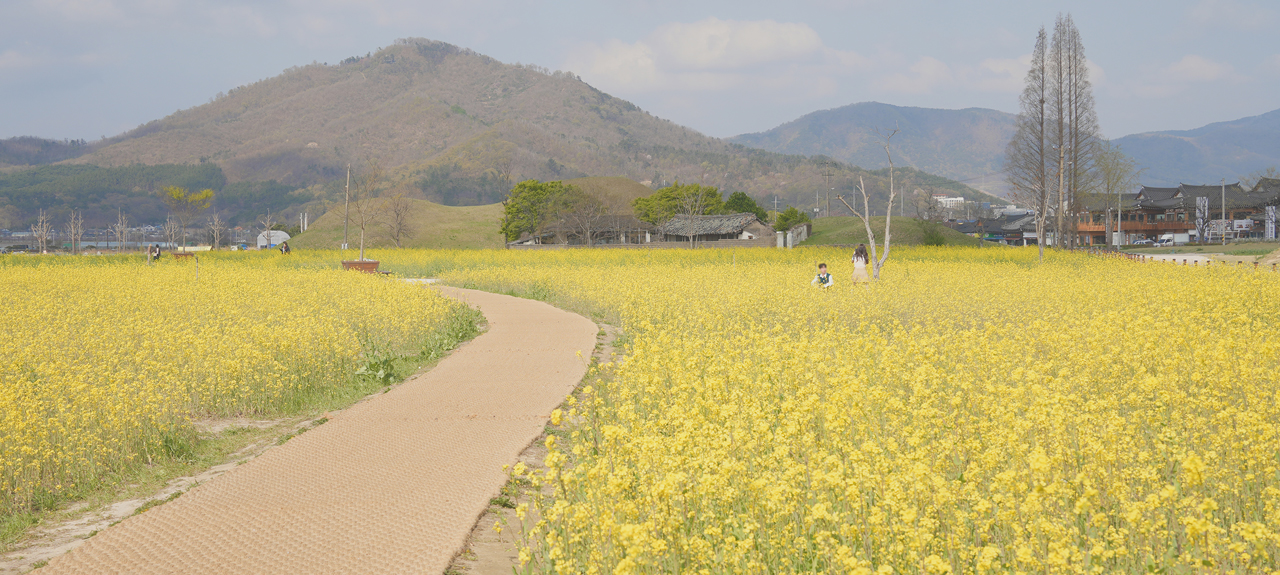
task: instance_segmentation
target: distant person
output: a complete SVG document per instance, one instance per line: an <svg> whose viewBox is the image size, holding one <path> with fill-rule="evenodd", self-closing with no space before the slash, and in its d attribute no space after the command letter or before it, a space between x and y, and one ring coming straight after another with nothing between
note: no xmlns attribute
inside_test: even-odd
<svg viewBox="0 0 1280 575"><path fill-rule="evenodd" d="M159 244L153 244L149 249L148 253L149 261L154 261L159 259L161 255L161 250Z"/></svg>
<svg viewBox="0 0 1280 575"><path fill-rule="evenodd" d="M833 284L833 280L831 274L827 272L827 267L825 263L820 263L818 266L818 272L814 279L811 281L811 285L816 285L821 288L830 288Z"/></svg>
<svg viewBox="0 0 1280 575"><path fill-rule="evenodd" d="M280 244L279 248L282 254L287 255L291 254L291 249L286 241L284 241Z"/></svg>
<svg viewBox="0 0 1280 575"><path fill-rule="evenodd" d="M866 269L869 259L865 244L859 244L856 248L852 260L854 267L852 278L853 283L860 283L869 282L870 278Z"/></svg>

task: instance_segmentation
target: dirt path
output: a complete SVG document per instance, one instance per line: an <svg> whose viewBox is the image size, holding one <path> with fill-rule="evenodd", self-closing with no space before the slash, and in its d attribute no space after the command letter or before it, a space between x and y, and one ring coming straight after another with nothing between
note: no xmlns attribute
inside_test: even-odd
<svg viewBox="0 0 1280 575"><path fill-rule="evenodd" d="M502 465L514 462L521 451L540 434L549 415L585 373L586 362L596 342L597 327L591 321L543 303L477 291L442 288L444 293L479 307L489 321L489 330L429 371L375 399L357 404L320 426L210 482L197 487L175 500L130 518L86 541L80 548L52 560L41 573L442 573L463 545L476 520L505 481Z"/></svg>

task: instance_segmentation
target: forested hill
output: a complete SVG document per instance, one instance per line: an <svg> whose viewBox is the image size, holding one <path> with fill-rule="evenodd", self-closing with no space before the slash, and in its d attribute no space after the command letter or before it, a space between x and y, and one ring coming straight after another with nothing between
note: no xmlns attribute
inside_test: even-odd
<svg viewBox="0 0 1280 575"><path fill-rule="evenodd" d="M825 155L859 166L880 167L886 164L882 135L895 128L901 131L892 139L897 163L956 180L980 179L984 174L995 174L1000 171L1006 146L1014 132L1015 115L990 109L974 108L953 110L895 106L876 102L864 102L833 109L814 112L764 132L734 136L730 141L748 146L786 154ZM989 178L989 184L1003 180L1002 174Z"/></svg>
<svg viewBox="0 0 1280 575"><path fill-rule="evenodd" d="M625 101L600 92L569 73L503 63L465 49L429 40L409 39L363 57L351 57L339 65L314 64L290 69L281 75L233 90L211 102L141 126L74 161L109 165L213 162L222 168L230 182L273 180L300 187L327 183L332 196L349 163L358 170L370 157L389 171L391 181L430 200L451 205L485 204L499 201L512 182L530 178L544 180L591 176L621 176L654 186L677 180L718 186L727 191L743 190L765 202L778 194L781 203L812 207L814 191L826 188L822 165L804 157L752 149L706 136L650 114ZM851 189L858 174L867 175L869 188L880 189L880 179L848 166L836 168L835 186ZM952 183L954 190L965 193L965 187Z"/></svg>

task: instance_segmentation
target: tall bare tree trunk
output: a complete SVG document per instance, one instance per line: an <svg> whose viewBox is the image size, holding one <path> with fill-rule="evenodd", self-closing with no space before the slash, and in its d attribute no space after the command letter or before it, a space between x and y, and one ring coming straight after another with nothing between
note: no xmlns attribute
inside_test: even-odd
<svg viewBox="0 0 1280 575"><path fill-rule="evenodd" d="M1048 182L1047 151L1049 140L1046 130L1048 117L1047 108L1049 86L1046 60L1047 34L1043 26L1039 31L1032 55L1031 67L1026 77L1024 90L1020 97L1020 112L1017 119L1017 132L1006 148L1007 179L1013 189L1014 199L1034 209L1039 258L1043 262L1046 222L1050 201Z"/></svg>
<svg viewBox="0 0 1280 575"><path fill-rule="evenodd" d="M1098 179L1095 167L1098 152L1099 132L1082 40L1071 16L1067 14L1057 17L1046 69L1050 77L1048 96L1053 129L1051 140L1059 152L1060 184L1055 208L1056 214L1055 246L1059 248L1071 247L1079 243L1075 229L1081 198L1097 188Z"/></svg>

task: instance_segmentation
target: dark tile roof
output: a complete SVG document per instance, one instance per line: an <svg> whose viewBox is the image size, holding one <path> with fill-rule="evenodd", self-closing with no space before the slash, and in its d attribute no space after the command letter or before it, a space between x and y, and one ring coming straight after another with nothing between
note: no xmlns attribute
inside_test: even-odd
<svg viewBox="0 0 1280 575"><path fill-rule="evenodd" d="M751 223L760 221L754 214L746 213L724 215L702 215L696 216L678 215L658 227L661 233L686 237L693 236L731 234L741 233Z"/></svg>
<svg viewBox="0 0 1280 575"><path fill-rule="evenodd" d="M1163 200L1175 197L1182 191L1179 187L1172 188L1162 188L1143 186L1135 197L1139 200Z"/></svg>
<svg viewBox="0 0 1280 575"><path fill-rule="evenodd" d="M1252 191L1252 192L1256 194L1260 192L1275 193L1280 193L1280 179L1263 177L1256 183Z"/></svg>
<svg viewBox="0 0 1280 575"><path fill-rule="evenodd" d="M1172 198L1161 200L1150 200L1139 202L1137 207L1143 209L1148 209L1163 210L1184 208L1189 205L1194 206L1194 200L1189 201L1183 196L1178 198Z"/></svg>
<svg viewBox="0 0 1280 575"><path fill-rule="evenodd" d="M1134 207L1141 209L1161 210L1180 209L1191 211L1195 210L1197 197L1208 197L1210 211L1221 210L1224 192L1224 185L1195 185L1183 184L1179 186L1180 194L1168 197L1162 197L1162 193L1155 194L1139 199ZM1227 208L1260 208L1266 205L1274 205L1280 197L1280 189L1274 192L1248 193L1237 183L1225 185L1225 197ZM1149 189L1168 190L1168 188L1144 188L1144 191Z"/></svg>
<svg viewBox="0 0 1280 575"><path fill-rule="evenodd" d="M1198 185L1187 184L1183 183L1179 187L1187 197L1208 196L1212 194L1217 194L1220 196L1224 188L1222 184ZM1225 190L1229 200L1233 194L1242 195L1247 194L1237 181L1236 183L1230 184L1225 184Z"/></svg>

